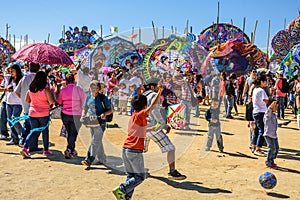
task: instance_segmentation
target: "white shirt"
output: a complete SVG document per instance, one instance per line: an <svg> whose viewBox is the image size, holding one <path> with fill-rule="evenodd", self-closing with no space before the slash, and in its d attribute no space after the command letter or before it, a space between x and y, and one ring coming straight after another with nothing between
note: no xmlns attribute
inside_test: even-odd
<svg viewBox="0 0 300 200"><path fill-rule="evenodd" d="M98 76L98 81L99 79L100 83L105 83L103 84L107 85L109 77L105 74L101 74Z"/></svg>
<svg viewBox="0 0 300 200"><path fill-rule="evenodd" d="M36 73L29 73L28 75L23 77L15 88L14 91L18 93L20 93L21 97L22 104L24 112L27 113L29 112L29 108L30 104L28 104L25 100L27 91L29 90L29 87L35 77Z"/></svg>
<svg viewBox="0 0 300 200"><path fill-rule="evenodd" d="M90 84L92 80L92 76L91 78L90 76L83 74L84 73L80 70L79 69L77 73L78 75L77 85L82 87L84 91L84 92L88 92L89 90Z"/></svg>
<svg viewBox="0 0 300 200"><path fill-rule="evenodd" d="M119 100L128 100L128 96L127 89L123 88L125 89L120 89L118 90L119 96Z"/></svg>
<svg viewBox="0 0 300 200"><path fill-rule="evenodd" d="M4 78L1 84L1 86L6 88L8 84L8 82L11 76L10 74L6 74L5 76L4 74ZM2 102L7 102L7 93L9 92L5 92L5 94L2 100Z"/></svg>
<svg viewBox="0 0 300 200"><path fill-rule="evenodd" d="M21 98L18 97L15 92L7 92L7 99L6 103L10 105L22 105ZM15 84L13 81L9 84L8 84L7 88L11 88L12 86L13 90L16 86L16 82Z"/></svg>
<svg viewBox="0 0 300 200"><path fill-rule="evenodd" d="M131 78L130 81L131 84L134 84L138 87L142 85L142 82L140 78L135 76Z"/></svg>
<svg viewBox="0 0 300 200"><path fill-rule="evenodd" d="M268 99L268 97L265 91L261 88L255 88L253 91L252 99L253 103L253 113L265 113L267 109L267 106L266 103L262 100L267 99Z"/></svg>

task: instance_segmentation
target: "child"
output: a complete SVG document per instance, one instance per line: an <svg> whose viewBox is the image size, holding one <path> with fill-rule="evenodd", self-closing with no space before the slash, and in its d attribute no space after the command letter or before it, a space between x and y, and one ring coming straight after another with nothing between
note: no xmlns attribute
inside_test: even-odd
<svg viewBox="0 0 300 200"><path fill-rule="evenodd" d="M208 127L208 134L206 147L205 151L210 151L210 149L212 145L213 139L213 135L215 134L216 136L217 144L220 152L223 152L224 147L223 145L223 141L221 133L220 126L219 113L220 115L219 103L218 99L214 98L212 101L210 108L206 111L205 116L207 121L209 122Z"/></svg>
<svg viewBox="0 0 300 200"><path fill-rule="evenodd" d="M277 156L279 148L278 140L277 135L277 127L278 127L276 114L274 113L277 111L277 107L278 107L277 101L273 101L265 113L264 118L264 133L263 135L267 143L268 151L266 162L266 166L275 169L277 169L277 165L274 162L274 160Z"/></svg>
<svg viewBox="0 0 300 200"><path fill-rule="evenodd" d="M118 92L117 88L113 88L112 91L111 100L111 104L113 108L113 110L116 110L114 108L118 108L119 100Z"/></svg>
<svg viewBox="0 0 300 200"><path fill-rule="evenodd" d="M131 199L135 187L141 183L145 178L145 173L143 156L144 144L144 140L146 136L147 126L147 122L146 118L150 112L155 106L158 102L162 91L162 88L160 84L159 90L152 104L147 108L147 100L146 96L142 95L137 95L132 98L132 104L135 111L131 117L128 126L128 135L124 143L122 156L126 171L128 175L126 181L122 183L112 191L115 196L118 200L123 199ZM155 127L150 128L154 129Z"/></svg>
<svg viewBox="0 0 300 200"><path fill-rule="evenodd" d="M118 90L119 98L119 114L122 115L123 110L125 111L125 115L128 115L127 109L128 97L129 97L128 94L128 90L126 89L126 85L123 83L120 84L120 89Z"/></svg>
<svg viewBox="0 0 300 200"><path fill-rule="evenodd" d="M134 111L134 109L132 105L132 98L138 94L137 88L135 84L131 84L133 85L130 85L129 89L130 89L131 94L129 98L130 102L130 114L132 117L132 115Z"/></svg>

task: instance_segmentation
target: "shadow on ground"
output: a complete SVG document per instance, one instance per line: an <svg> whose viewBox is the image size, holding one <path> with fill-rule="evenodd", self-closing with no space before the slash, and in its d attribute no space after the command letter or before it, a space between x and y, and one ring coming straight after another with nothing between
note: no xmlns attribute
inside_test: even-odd
<svg viewBox="0 0 300 200"><path fill-rule="evenodd" d="M164 177L154 176L150 175L149 178L151 178L164 182L169 185L175 188L180 189L187 190L191 190L196 191L200 193L211 193L209 194L218 193L232 193L231 191L223 189L217 188L210 188L202 186L200 185L202 184L201 182L197 182L185 181L179 182L171 180L168 179Z"/></svg>

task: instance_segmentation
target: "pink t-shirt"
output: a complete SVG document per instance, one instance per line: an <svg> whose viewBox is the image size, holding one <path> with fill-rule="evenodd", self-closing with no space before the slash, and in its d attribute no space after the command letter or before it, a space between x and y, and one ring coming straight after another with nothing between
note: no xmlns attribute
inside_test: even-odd
<svg viewBox="0 0 300 200"><path fill-rule="evenodd" d="M110 86L109 82L110 84L110 82L116 85L118 85L118 79L116 78L113 79L112 78L108 79L107 93L108 91L108 93L115 87Z"/></svg>
<svg viewBox="0 0 300 200"><path fill-rule="evenodd" d="M73 84L68 84L67 86L60 91L58 99L58 104L63 106L62 111L62 112L67 115L77 115L77 116L82 114L82 109L85 99L86 96L83 90L80 86L76 86Z"/></svg>
<svg viewBox="0 0 300 200"><path fill-rule="evenodd" d="M30 97L31 100L29 110L29 116L32 117L44 117L49 116L49 110L50 106L47 98L45 89L41 90L43 91L39 91L35 93L34 93L29 90L28 93Z"/></svg>

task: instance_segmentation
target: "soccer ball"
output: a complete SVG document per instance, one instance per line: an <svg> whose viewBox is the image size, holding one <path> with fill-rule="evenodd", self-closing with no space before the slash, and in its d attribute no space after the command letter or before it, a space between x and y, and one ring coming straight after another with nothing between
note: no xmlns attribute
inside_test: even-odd
<svg viewBox="0 0 300 200"><path fill-rule="evenodd" d="M265 172L264 174L260 175L259 180L259 182L263 188L267 189L271 189L275 187L277 183L277 179L276 179L275 175L270 172Z"/></svg>

